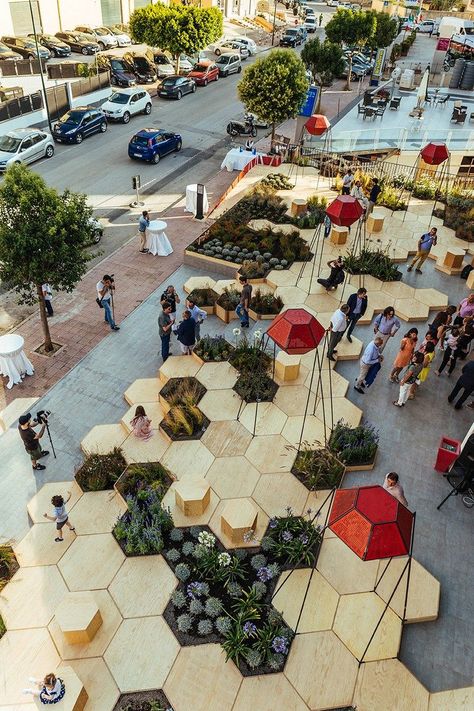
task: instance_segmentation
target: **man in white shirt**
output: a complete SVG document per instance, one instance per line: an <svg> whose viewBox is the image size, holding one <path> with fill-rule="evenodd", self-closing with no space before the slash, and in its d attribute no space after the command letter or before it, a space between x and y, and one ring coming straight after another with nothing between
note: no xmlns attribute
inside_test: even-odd
<svg viewBox="0 0 474 711"><path fill-rule="evenodd" d="M352 170L349 168L343 178L343 182L342 193L344 195L350 195L350 193L353 181L354 181L354 177L352 173Z"/></svg>
<svg viewBox="0 0 474 711"><path fill-rule="evenodd" d="M113 317L111 305L111 296L112 292L115 288L113 280L111 276L107 274L103 276L102 280L98 282L96 286L97 294L97 301L98 305L104 308L104 321L109 324L112 330L117 331L121 329L116 325Z"/></svg>
<svg viewBox="0 0 474 711"><path fill-rule="evenodd" d="M351 191L351 196L356 198L362 206L364 210L367 210L369 202L363 191L360 181L356 181Z"/></svg>
<svg viewBox="0 0 474 711"><path fill-rule="evenodd" d="M389 472L385 477L383 488L387 490L390 494L406 507L408 507L408 503L404 495L404 491L402 486L399 481L399 477L397 473L393 472Z"/></svg>
<svg viewBox="0 0 474 711"><path fill-rule="evenodd" d="M191 312L191 316L195 322L195 332L196 342L200 340L200 326L203 320L207 318L207 312L201 309L190 299L186 299L186 308Z"/></svg>
<svg viewBox="0 0 474 711"><path fill-rule="evenodd" d="M52 289L50 283L43 283L42 286L42 291L45 307L47 312L47 316L49 317L54 315L52 304Z"/></svg>
<svg viewBox="0 0 474 711"><path fill-rule="evenodd" d="M333 353L337 353L336 346L342 338L347 326L347 315L350 309L347 304L342 304L334 313L331 318L330 325L328 331L330 333L327 356L330 360L334 361L337 360L333 357Z"/></svg>

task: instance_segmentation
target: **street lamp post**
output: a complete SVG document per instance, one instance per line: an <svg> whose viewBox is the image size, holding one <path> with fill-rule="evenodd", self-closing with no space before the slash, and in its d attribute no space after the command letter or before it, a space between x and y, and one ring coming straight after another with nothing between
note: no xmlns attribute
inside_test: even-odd
<svg viewBox="0 0 474 711"><path fill-rule="evenodd" d="M273 19L272 38L272 46L273 48L275 33L276 13L277 11L277 0L274 0L274 10Z"/></svg>
<svg viewBox="0 0 474 711"><path fill-rule="evenodd" d="M40 67L40 77L42 88L44 103L47 115L47 118L50 132L52 132L52 124L47 99L46 89L43 72L42 61L40 56L38 39L36 29L34 16L32 4L32 0L28 0L32 24L33 31L37 54L38 59Z"/></svg>

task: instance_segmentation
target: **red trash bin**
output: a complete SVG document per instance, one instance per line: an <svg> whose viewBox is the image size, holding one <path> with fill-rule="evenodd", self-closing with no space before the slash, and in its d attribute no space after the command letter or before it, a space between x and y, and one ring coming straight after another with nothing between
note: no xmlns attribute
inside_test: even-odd
<svg viewBox="0 0 474 711"><path fill-rule="evenodd" d="M445 437L441 437L440 443L434 468L438 471L443 473L448 472L449 468L461 453L461 441Z"/></svg>

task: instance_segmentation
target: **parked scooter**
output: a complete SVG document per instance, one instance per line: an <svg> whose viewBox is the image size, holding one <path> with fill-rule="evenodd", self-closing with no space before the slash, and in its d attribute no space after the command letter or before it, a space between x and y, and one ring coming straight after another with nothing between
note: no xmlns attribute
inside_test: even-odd
<svg viewBox="0 0 474 711"><path fill-rule="evenodd" d="M254 124L253 117L246 117L246 119L244 122L238 121L230 121L227 127L227 133L231 136L248 136L257 137L257 130Z"/></svg>

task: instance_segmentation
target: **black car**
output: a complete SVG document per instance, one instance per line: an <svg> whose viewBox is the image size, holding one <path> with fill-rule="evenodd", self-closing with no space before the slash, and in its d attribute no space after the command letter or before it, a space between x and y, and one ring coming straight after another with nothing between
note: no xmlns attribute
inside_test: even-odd
<svg viewBox="0 0 474 711"><path fill-rule="evenodd" d="M38 54L35 41L29 37L19 37L3 36L2 41L5 45L25 58L32 59L38 58ZM51 54L47 48L38 43L39 57L44 60L50 59Z"/></svg>
<svg viewBox="0 0 474 711"><path fill-rule="evenodd" d="M280 46L287 47L295 47L302 44L303 40L303 36L298 28L288 28L280 39Z"/></svg>
<svg viewBox="0 0 474 711"><path fill-rule="evenodd" d="M67 31L65 32L60 32L56 33L55 37L69 45L72 51L80 53L84 55L92 55L97 53L100 49L100 48L93 38L83 33Z"/></svg>
<svg viewBox="0 0 474 711"><path fill-rule="evenodd" d="M184 94L193 93L196 91L196 84L192 78L185 77L178 75L172 75L164 79L158 89L157 94L160 97L181 99Z"/></svg>
<svg viewBox="0 0 474 711"><path fill-rule="evenodd" d="M71 48L70 46L53 35L45 34L37 34L38 40L40 44L48 49L53 57L67 57L71 55ZM34 35L30 34L29 37L34 39Z"/></svg>
<svg viewBox="0 0 474 711"><path fill-rule="evenodd" d="M0 43L0 61L11 60L13 61L22 59L22 56L18 53L11 50L8 46L1 42Z"/></svg>
<svg viewBox="0 0 474 711"><path fill-rule="evenodd" d="M124 56L124 60L132 66L136 77L139 83L153 83L157 81L157 73L155 67L146 56L137 54L127 53Z"/></svg>
<svg viewBox="0 0 474 711"><path fill-rule="evenodd" d="M111 84L115 86L126 87L134 86L136 83L136 78L133 66L131 65L121 57L108 57Z"/></svg>

